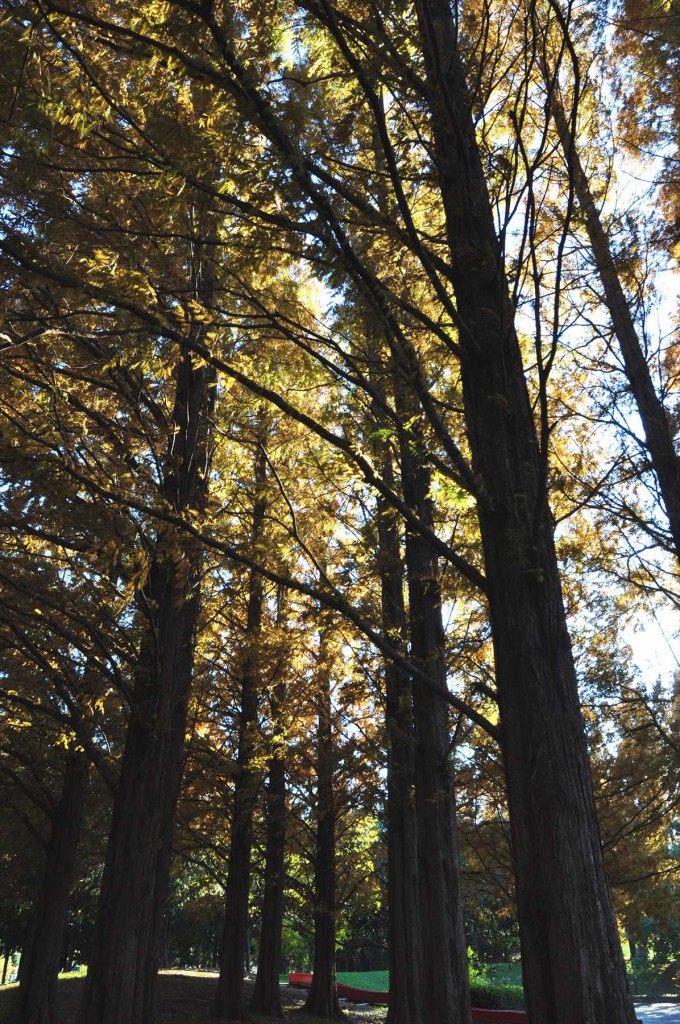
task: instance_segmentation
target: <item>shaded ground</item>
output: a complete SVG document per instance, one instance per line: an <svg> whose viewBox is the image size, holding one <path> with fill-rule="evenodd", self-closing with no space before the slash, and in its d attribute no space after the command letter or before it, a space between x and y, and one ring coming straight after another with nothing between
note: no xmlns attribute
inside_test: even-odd
<svg viewBox="0 0 680 1024"><path fill-rule="evenodd" d="M210 1016L210 1008L214 995L217 975L174 972L161 972L158 981L158 996L156 1024L192 1024L214 1020ZM74 1024L82 993L84 979L62 979L58 987L58 1024ZM293 1024L318 1024L319 1018L301 1012L306 994L304 990L282 987L282 1000L287 1019ZM348 1024L383 1024L386 1014L386 1007L358 1007L351 1004L344 1004ZM0 1024L8 1024L12 1021L11 1004L17 989L5 989L0 994ZM272 1018L253 1014L253 1024L270 1024ZM245 988L249 991L252 986L248 981Z"/></svg>

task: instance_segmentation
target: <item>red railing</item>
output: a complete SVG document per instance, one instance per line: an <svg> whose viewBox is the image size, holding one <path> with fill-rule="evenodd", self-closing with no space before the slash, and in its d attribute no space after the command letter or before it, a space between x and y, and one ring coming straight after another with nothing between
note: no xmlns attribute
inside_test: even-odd
<svg viewBox="0 0 680 1024"><path fill-rule="evenodd" d="M524 1011L510 1010L486 1009L472 1007L472 1024L527 1024L528 1020L527 1015ZM386 1005L389 1003L389 993L360 989L337 982L338 995L349 999L355 1002L363 1002ZM289 974L289 984L293 986L310 987L312 977L311 973L293 972Z"/></svg>

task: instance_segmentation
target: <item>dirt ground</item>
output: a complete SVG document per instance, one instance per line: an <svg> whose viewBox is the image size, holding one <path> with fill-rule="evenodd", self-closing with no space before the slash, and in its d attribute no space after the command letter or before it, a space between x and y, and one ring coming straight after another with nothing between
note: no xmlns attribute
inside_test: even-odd
<svg viewBox="0 0 680 1024"><path fill-rule="evenodd" d="M214 1020L210 1015L210 1008L215 989L217 975L170 971L159 974L156 1024L192 1024ZM74 1024L81 997L84 979L66 979L59 982L58 997L58 1024ZM282 987L282 1000L286 1017L291 1024L318 1024L319 1018L301 1012L305 997L305 990ZM384 1024L386 1007L357 1006L348 1003L343 1005L347 1024ZM0 995L0 1022L12 1021L11 1013L7 1014L12 990L5 990ZM253 1024L271 1024L272 1018L256 1015L252 1015ZM246 982L246 991L251 988L252 983Z"/></svg>

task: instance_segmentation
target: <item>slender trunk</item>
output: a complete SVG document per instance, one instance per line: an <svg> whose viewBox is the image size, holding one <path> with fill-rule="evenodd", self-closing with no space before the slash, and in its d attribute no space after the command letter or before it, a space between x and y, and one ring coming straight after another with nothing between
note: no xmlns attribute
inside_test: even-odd
<svg viewBox="0 0 680 1024"><path fill-rule="evenodd" d="M237 766L233 801L225 908L226 915L222 942L220 973L212 1011L214 1017L231 1021L249 1019L243 1000L243 988L248 926L248 903L250 884L250 859L252 843L252 820L257 788L258 774L252 765L257 706L257 682L250 670L251 666L247 666L242 678L242 697Z"/></svg>
<svg viewBox="0 0 680 1024"><path fill-rule="evenodd" d="M550 106L578 202L584 216L596 268L604 290L604 298L620 348L624 363L626 377L638 411L669 523L676 557L680 560L680 457L675 447L671 419L654 387L650 371L621 282L611 250L610 241L604 228L577 151L555 84L550 82L546 71L546 78L550 94Z"/></svg>
<svg viewBox="0 0 680 1024"><path fill-rule="evenodd" d="M19 1019L22 1024L52 1024L55 1018L56 985L64 939L67 911L76 861L76 852L82 825L85 786L89 763L84 755L76 754L67 760L61 796L54 813L40 895L38 899L29 942L23 954L19 998ZM3 985L6 971L3 971Z"/></svg>
<svg viewBox="0 0 680 1024"><path fill-rule="evenodd" d="M336 877L335 854L336 813L333 780L335 754L333 741L330 678L326 667L321 663L317 711L317 785L316 818L317 827L314 884L314 945L313 978L304 1009L308 1013L327 1019L342 1019L337 993L335 957L336 923ZM323 659L323 641L320 654Z"/></svg>
<svg viewBox="0 0 680 1024"><path fill-rule="evenodd" d="M423 1019L423 1002L421 993L422 947L421 943L416 818L413 795L414 785L414 742L411 692L403 673L395 665L385 665L386 696L387 762L388 896L388 963L390 975L390 1001L387 1017L388 1024L419 1024Z"/></svg>
<svg viewBox="0 0 680 1024"><path fill-rule="evenodd" d="M462 325L459 336L465 412L474 468L480 482L479 517L485 559L501 718L501 736L511 818L524 975L531 1024L634 1024L634 1012L603 865L575 673L560 586L546 486L545 454L539 451L511 305L478 148L448 0L416 0L429 90L436 163L447 225L452 280Z"/></svg>
<svg viewBox="0 0 680 1024"><path fill-rule="evenodd" d="M385 666L387 759L388 925L388 961L390 976L390 1001L387 1017L388 1024L420 1024L423 1019L420 986L421 960L419 894L417 863L417 826L413 795L415 738L413 724L413 707L410 680L406 671L388 661ZM383 633L396 648L403 647L406 633L406 616L403 587L403 570L397 516L382 502L378 504L378 529ZM389 453L383 457L383 478L392 488L394 475Z"/></svg>
<svg viewBox="0 0 680 1024"><path fill-rule="evenodd" d="M432 690L416 684L413 688L413 708L416 740L415 755L415 785L418 838L418 879L421 964L420 990L422 1019L447 1024L463 1024L470 1021L470 998L457 839L448 707ZM438 688L447 689L444 655L444 635L436 557L419 533L406 529L406 563L408 583L411 655L415 663L425 670ZM424 525L433 529L429 474L416 424L409 432L404 432L401 451L402 482L405 499Z"/></svg>
<svg viewBox="0 0 680 1024"><path fill-rule="evenodd" d="M283 903L285 876L286 775L284 753L282 744L280 749L276 750L270 761L266 805L266 839L264 881L264 894L256 979L250 1006L251 1010L278 1019L283 1017L279 980L282 939Z"/></svg>
<svg viewBox="0 0 680 1024"><path fill-rule="evenodd" d="M148 578L137 599L145 622L135 674L130 716L103 875L95 931L79 1024L147 1024L153 1017L160 934L170 860L172 830L183 768L187 708L193 672L194 636L198 612L202 550L198 542L176 530L165 526L158 534ZM212 450L210 421L214 400L214 371L209 367L195 367L190 352L184 349L178 359L172 433L169 438L162 484L163 495L174 512L205 507ZM198 258L192 268L192 288L199 301L210 302L212 293L212 268L208 260ZM200 323L196 329L199 338L205 329Z"/></svg>
<svg viewBox="0 0 680 1024"><path fill-rule="evenodd" d="M248 1020L248 1014L244 1005L243 986L248 940L248 904L250 884L250 860L252 844L252 820L260 775L253 765L260 684L258 645L261 631L264 593L261 576L253 571L249 578L249 593L241 681L241 711L239 723L239 736L225 904L226 914L222 944L220 973L212 1011L215 1017L228 1020ZM264 446L257 453L255 472L256 495L253 514L252 549L261 546L266 506L264 492L267 468Z"/></svg>

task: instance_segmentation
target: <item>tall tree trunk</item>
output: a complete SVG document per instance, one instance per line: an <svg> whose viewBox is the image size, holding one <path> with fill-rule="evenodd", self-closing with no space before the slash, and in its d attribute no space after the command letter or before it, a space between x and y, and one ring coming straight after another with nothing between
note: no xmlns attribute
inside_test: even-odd
<svg viewBox="0 0 680 1024"><path fill-rule="evenodd" d="M575 673L560 585L546 485L545 453L539 451L510 300L472 120L468 95L448 0L416 0L429 93L436 162L446 218L453 284L462 325L459 334L465 413L474 468L480 482L479 515L485 560L501 719L501 736L511 817L524 976L530 1021L535 1024L634 1024L634 1013L604 870Z"/></svg>
<svg viewBox="0 0 680 1024"><path fill-rule="evenodd" d="M170 869L172 858L172 844L175 819L173 802L172 811L162 826L155 868L155 880L152 913L152 932L154 939L147 946L147 965L144 971L144 992L142 998L144 1020L153 1021L155 1012L155 981L157 972L164 962L164 949L167 937L167 919L170 884ZM183 767L183 757L177 766L178 772L177 780L168 780L169 785L179 789Z"/></svg>
<svg viewBox="0 0 680 1024"><path fill-rule="evenodd" d="M413 793L415 784L413 706L410 679L403 669L391 662L385 663L387 759L388 929L388 961L390 976L390 1000L387 1017L388 1024L420 1024L423 1019L420 980L422 953L421 945L418 870L417 825ZM407 631L404 597L404 577L397 515L382 501L378 502L378 530L382 625L384 635L396 649L403 648ZM393 487L393 469L389 451L382 458L382 475L388 486Z"/></svg>
<svg viewBox="0 0 680 1024"><path fill-rule="evenodd" d="M82 825L85 786L88 769L88 760L83 754L74 754L67 759L61 796L54 812L41 889L34 916L29 942L23 953L19 997L19 1019L22 1024L52 1024L55 1018L56 985L64 939L67 911L76 861L76 852Z"/></svg>
<svg viewBox="0 0 680 1024"><path fill-rule="evenodd" d="M418 848L418 882L421 961L420 993L422 1020L448 1024L463 1024L470 1021L470 999L466 942L463 919L453 780L448 706L432 690L416 684L413 688L413 708L416 740L415 755L415 784ZM437 558L419 533L406 528L406 564L408 584L411 657L430 677L437 688L445 690L447 686L440 590L438 581ZM401 448L402 482L405 500L426 527L433 529L431 501L429 497L430 477L416 423L409 431L404 431Z"/></svg>
<svg viewBox="0 0 680 1024"><path fill-rule="evenodd" d="M279 979L282 944L284 891L285 885L286 801L286 704L288 689L285 677L281 677L272 689L270 705L272 751L269 762L265 812L266 816L266 838L263 900L257 970L250 1007L255 1012L276 1018L283 1018ZM285 624L286 589L280 586L277 595L276 625L280 630ZM283 666L291 654L286 643L281 653L278 672L283 672Z"/></svg>
<svg viewBox="0 0 680 1024"><path fill-rule="evenodd" d="M95 931L79 1024L147 1024L152 1019L162 913L159 908L167 890L171 838L183 766L187 707L193 671L194 635L198 612L202 550L195 540L170 527L159 530L148 578L137 599L145 623L135 675L128 728L103 875ZM210 420L214 401L214 371L209 367L195 367L190 352L184 348L178 359L173 417L174 430L169 438L161 492L174 511L203 508L207 492L212 449ZM198 255L192 266L192 289L198 300L209 304L212 294L212 265ZM199 337L205 329L200 323L195 329Z"/></svg>
<svg viewBox="0 0 680 1024"><path fill-rule="evenodd" d="M623 358L626 377L638 411L669 523L676 556L680 561L680 458L675 446L671 419L655 389L649 368L621 282L611 250L611 246L589 186L555 83L544 68L546 83L549 90L551 110L579 205L585 217L586 227L596 268L604 290L605 301Z"/></svg>
<svg viewBox="0 0 680 1024"><path fill-rule="evenodd" d="M174 563L155 561L144 593L152 613L140 654L131 713L102 884L93 951L89 963L81 1024L143 1024L150 1019L157 962L158 893L166 887L158 872L160 860L167 871L167 856L163 850L163 838L171 827L182 772L187 703L193 660L193 637L198 598L197 592L187 597L184 585L175 580Z"/></svg>
<svg viewBox="0 0 680 1024"><path fill-rule="evenodd" d="M317 777L316 822L317 826L314 880L314 951L312 983L305 1004L305 1012L327 1019L340 1019L343 1015L340 1009L336 985L335 948L336 934L336 875L335 854L336 812L333 780L335 757L333 738L330 675L324 663L324 645L322 636L320 646L319 669L320 678L317 699L316 773Z"/></svg>
<svg viewBox="0 0 680 1024"><path fill-rule="evenodd" d="M250 1005L251 1010L277 1019L284 1018L280 994L279 975L282 943L283 901L285 877L286 771L283 749L278 749L270 759L266 803L266 839L264 881L264 893L256 978Z"/></svg>
<svg viewBox="0 0 680 1024"><path fill-rule="evenodd" d="M253 765L260 681L258 646L261 632L264 593L261 575L253 571L249 575L249 590L241 680L241 710L239 722L239 735L225 904L226 914L222 945L220 974L212 1010L215 1017L232 1021L249 1020L242 996L248 937L248 905L250 885L250 862L252 843L252 820L260 775ZM263 443L257 453L255 467L255 495L251 544L254 551L262 544L266 503L264 491L268 467Z"/></svg>

